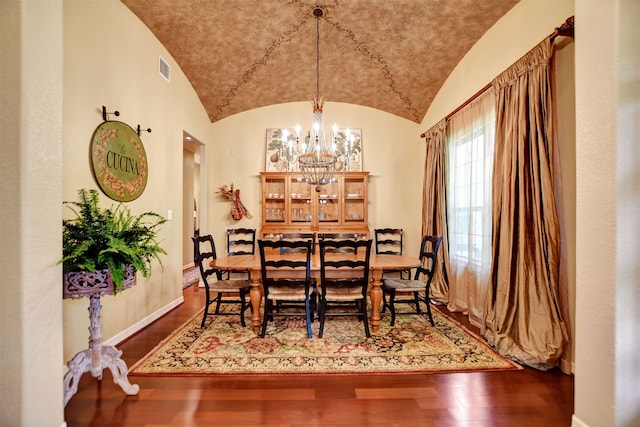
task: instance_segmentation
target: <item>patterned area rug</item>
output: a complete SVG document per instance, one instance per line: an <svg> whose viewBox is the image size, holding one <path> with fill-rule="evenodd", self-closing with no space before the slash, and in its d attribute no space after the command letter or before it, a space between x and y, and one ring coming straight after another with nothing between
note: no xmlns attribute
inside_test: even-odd
<svg viewBox="0 0 640 427"><path fill-rule="evenodd" d="M188 287L199 282L200 280L200 273L199 268L194 266L194 267L187 268L183 270L183 289Z"/></svg>
<svg viewBox="0 0 640 427"><path fill-rule="evenodd" d="M307 339L304 318L292 317L279 318L269 323L265 338L260 338L248 327L242 329L238 316L208 316L206 329L200 328L202 311L175 331L146 356L131 367L129 375L285 374L372 373L422 373L500 370L516 370L522 367L499 355L483 340L434 308L434 327L422 316L397 316L395 327L389 327L389 315L383 315L379 331L366 338L362 325L355 317L329 318L325 324L324 338L318 338L318 320L313 323L314 338Z"/></svg>

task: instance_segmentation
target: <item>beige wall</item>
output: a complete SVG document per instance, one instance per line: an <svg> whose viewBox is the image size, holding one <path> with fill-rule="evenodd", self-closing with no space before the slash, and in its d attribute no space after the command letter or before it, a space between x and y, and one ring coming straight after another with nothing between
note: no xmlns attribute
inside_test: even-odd
<svg viewBox="0 0 640 427"><path fill-rule="evenodd" d="M184 130L207 139L212 130L210 122L194 91L172 58L139 20L119 0L99 1L64 1L64 99L63 200L75 200L79 188L97 188L89 167L88 150L93 131L102 120L100 110L103 105L110 111L119 110L120 117L110 116L111 120L120 120L135 128L138 124L153 131L141 135L149 165L149 177L145 192L137 199L127 204L135 214L153 210L166 217L171 210L173 219L164 225L160 236L168 253L163 259L163 269L155 262L149 280L138 276L138 285L119 296L102 298L102 335L104 340L119 340L182 300L183 231L182 164ZM68 360L87 346L88 334L87 300L64 300L64 359ZM171 64L171 83L158 74L158 54ZM114 202L102 195L101 200L105 207Z"/></svg>
<svg viewBox="0 0 640 427"><path fill-rule="evenodd" d="M59 426L63 425L62 365L61 267L55 264L61 256L61 217L60 210L62 190L60 182L62 151L62 8L61 2L1 1L0 6L0 136L1 140L0 179L0 424L8 426Z"/></svg>
<svg viewBox="0 0 640 427"><path fill-rule="evenodd" d="M185 267L193 265L193 244L190 238L194 233L194 200L195 196L194 179L195 173L194 150L185 144L182 161L183 169L182 177L183 183L183 200L182 209L183 213L182 232L183 236L182 265Z"/></svg>
<svg viewBox="0 0 640 427"><path fill-rule="evenodd" d="M575 356L575 303L576 281L576 159L575 96L575 42L566 38L556 43L555 72L555 110L557 119L555 147L554 172L554 191L556 195L558 218L560 225L560 297L562 312L569 334L570 341L561 360L563 372L574 372Z"/></svg>
<svg viewBox="0 0 640 427"><path fill-rule="evenodd" d="M405 252L417 256L421 237L421 213L422 173L424 165L424 142L419 139L420 129L416 123L375 109L349 104L326 102L324 109L324 122L327 129L335 122L339 127L362 128L364 170L370 171L369 202L369 228L394 226L404 228L406 233ZM266 128L294 127L298 123L303 127L303 133L311 127L312 111L310 101L275 105L249 111L229 117L214 124L212 140L207 143L207 157L209 190L207 194L209 231L215 238L218 252L225 250L224 233L226 229L240 225L260 229L261 213L260 197L261 193L259 172L265 169ZM232 204L215 193L220 186L232 184L240 190L243 203L253 215L253 219L232 220L229 213Z"/></svg>
<svg viewBox="0 0 640 427"><path fill-rule="evenodd" d="M589 0L576 0L576 41L577 181L577 212L576 216L577 248L576 342L575 426L640 426L640 335L637 327L640 323L640 245L639 241L640 183L640 134L637 129L640 118L640 33L637 22L640 17L640 6L637 1L615 0L606 3Z"/></svg>
<svg viewBox="0 0 640 427"><path fill-rule="evenodd" d="M490 29L483 36L464 57L450 75L437 95L427 112L422 122L424 130L428 129L500 74L528 51L540 42L569 17L574 15L574 0L522 0Z"/></svg>
<svg viewBox="0 0 640 427"><path fill-rule="evenodd" d="M589 47L589 52L582 50L579 43L576 48L577 172L577 212L576 217L577 239L577 279L580 286L577 294L576 335L576 369L575 412L576 425L601 426L616 426L614 411L616 401L614 393L615 377L616 253L616 125L614 120L602 120L604 115L616 118L615 57L616 31L613 23L616 19L614 7L603 9L585 7L585 2L576 1L576 21L583 19L597 26L599 30L587 31L576 24L576 38ZM597 235L598 244L594 246L594 239ZM589 84L597 80L597 85Z"/></svg>

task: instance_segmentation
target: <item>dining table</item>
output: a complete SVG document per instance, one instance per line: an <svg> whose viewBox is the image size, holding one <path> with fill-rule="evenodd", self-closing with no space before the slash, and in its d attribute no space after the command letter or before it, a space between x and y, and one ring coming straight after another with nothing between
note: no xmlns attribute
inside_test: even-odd
<svg viewBox="0 0 640 427"><path fill-rule="evenodd" d="M421 265L420 259L410 256L387 254L370 254L370 276L371 284L369 292L371 303L371 311L369 322L373 332L378 331L380 323L380 305L382 301L382 278L384 270L402 270L414 268ZM233 272L250 272L251 289L250 294L250 301L252 308L252 328L257 334L261 327L260 307L263 299L263 290L261 280L261 259L259 254L250 254L248 255L236 255L220 257L211 261L211 267L221 270ZM320 282L320 255L316 252L311 257L311 276ZM283 277L304 277L304 270L290 270L282 272ZM345 254L327 254L328 257L347 257L353 255ZM265 256L279 257L279 253L272 253Z"/></svg>

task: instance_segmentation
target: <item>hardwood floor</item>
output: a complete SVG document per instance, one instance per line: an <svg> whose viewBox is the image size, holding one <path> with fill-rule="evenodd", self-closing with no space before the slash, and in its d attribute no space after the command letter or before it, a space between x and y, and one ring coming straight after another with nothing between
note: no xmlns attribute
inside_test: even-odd
<svg viewBox="0 0 640 427"><path fill-rule="evenodd" d="M548 372L541 372L527 368L522 371L475 373L369 375L293 376L130 377L130 382L141 386L138 396L126 396L113 381L109 370L104 370L103 381L98 381L87 373L80 380L78 390L64 409L67 426L141 426L150 427L173 426L307 426L311 425L334 426L497 426L570 426L573 409L574 380L556 369ZM189 318L204 305L204 290L193 285L184 290L185 303L134 336L117 346L123 353L122 359L130 366L146 354L173 330ZM470 328L463 315L451 314L456 319Z"/></svg>

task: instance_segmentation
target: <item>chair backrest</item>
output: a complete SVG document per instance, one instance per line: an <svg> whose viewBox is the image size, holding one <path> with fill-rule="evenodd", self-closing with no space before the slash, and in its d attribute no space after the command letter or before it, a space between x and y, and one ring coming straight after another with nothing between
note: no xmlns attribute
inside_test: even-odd
<svg viewBox="0 0 640 427"><path fill-rule="evenodd" d="M301 241L311 240L312 242L311 254L315 254L316 238L316 233L283 233L279 235L281 241ZM282 254L286 252L299 252L304 250L298 247L290 248L285 246L280 248L280 253Z"/></svg>
<svg viewBox="0 0 640 427"><path fill-rule="evenodd" d="M210 263L212 260L217 259L216 251L214 241L211 235L195 236L191 238L194 245L194 261L199 267L202 279L206 287L208 287L208 278L215 273L217 280L222 280L222 275L221 271L210 267Z"/></svg>
<svg viewBox="0 0 640 427"><path fill-rule="evenodd" d="M328 240L348 240L357 241L359 237L357 233L321 233L318 235L319 241ZM357 247L351 247L347 246L335 247L329 246L325 249L330 253L357 253Z"/></svg>
<svg viewBox="0 0 640 427"><path fill-rule="evenodd" d="M380 228L374 230L375 238L376 254L385 254L402 255L403 245L403 229L395 228Z"/></svg>
<svg viewBox="0 0 640 427"><path fill-rule="evenodd" d="M248 228L227 229L227 251L229 256L238 255L255 254L255 240L256 230Z"/></svg>
<svg viewBox="0 0 640 427"><path fill-rule="evenodd" d="M425 235L422 239L419 257L422 263L421 267L416 268L414 279L422 281L429 285L435 273L436 262L438 253L442 240L442 236L437 236ZM420 278L424 277L424 279Z"/></svg>
<svg viewBox="0 0 640 427"><path fill-rule="evenodd" d="M321 266L321 283L334 286L336 285L353 286L357 285L362 287L362 295L365 296L369 282L369 270L372 240L332 240L324 239L319 242L319 246ZM345 248L350 249L351 255L338 256L335 253ZM358 273L348 278L342 277L345 270Z"/></svg>
<svg viewBox="0 0 640 427"><path fill-rule="evenodd" d="M275 285L280 286L292 286L301 284L305 284L307 295L311 281L311 256L312 240L266 240L258 239L258 243L261 261L261 273L263 289L266 297L269 293L270 287ZM304 269L305 273L304 278L300 279L282 277L282 271L289 269ZM287 249L282 254L278 254L282 249Z"/></svg>

